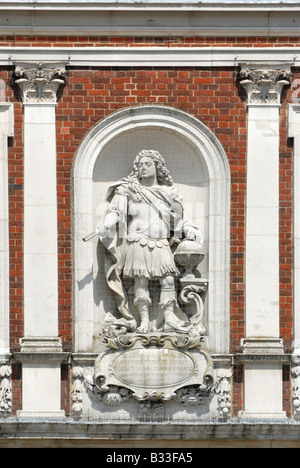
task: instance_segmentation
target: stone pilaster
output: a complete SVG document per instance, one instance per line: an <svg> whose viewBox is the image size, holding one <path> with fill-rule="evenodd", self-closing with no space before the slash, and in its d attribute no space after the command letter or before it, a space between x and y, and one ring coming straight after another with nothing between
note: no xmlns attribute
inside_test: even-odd
<svg viewBox="0 0 300 468"><path fill-rule="evenodd" d="M245 384L243 417L257 417L269 419L284 417L282 410L282 366L279 356L283 354L282 341L279 337L279 114L282 89L289 84L290 66L265 67L252 65L242 65L240 73L240 85L247 91L248 113L246 223L246 244L245 267L246 282L245 286L246 336L242 341L243 354L251 356L244 365ZM268 355L272 360L268 361Z"/></svg>
<svg viewBox="0 0 300 468"><path fill-rule="evenodd" d="M13 104L2 102L0 105L0 363L8 361L9 351L9 231L8 226L9 222L8 207L8 137L12 137L14 133L14 119Z"/></svg>
<svg viewBox="0 0 300 468"><path fill-rule="evenodd" d="M11 412L12 401L11 388L11 377L12 371L10 363L9 328L9 224L8 201L8 137L14 136L14 113L13 104L2 102L0 104L0 417L5 416Z"/></svg>
<svg viewBox="0 0 300 468"><path fill-rule="evenodd" d="M58 279L57 234L56 147L56 113L57 91L64 82L65 68L60 64L16 64L14 76L15 82L19 87L24 109L24 336L21 341L21 350L23 366L23 402L22 417L35 417L41 413L56 417L64 415L60 408L60 354L62 350L61 340L58 336ZM31 355L30 359L25 357Z"/></svg>

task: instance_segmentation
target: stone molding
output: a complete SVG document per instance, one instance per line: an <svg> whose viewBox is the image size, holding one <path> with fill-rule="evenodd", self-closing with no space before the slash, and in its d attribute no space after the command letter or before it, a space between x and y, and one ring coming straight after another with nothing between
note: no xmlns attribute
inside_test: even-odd
<svg viewBox="0 0 300 468"><path fill-rule="evenodd" d="M295 138L300 132L300 105L298 101L295 103L289 104L288 121L288 136L291 138Z"/></svg>
<svg viewBox="0 0 300 468"><path fill-rule="evenodd" d="M4 102L0 102L0 132L7 136L8 137L13 137L14 135L14 108L13 104Z"/></svg>
<svg viewBox="0 0 300 468"><path fill-rule="evenodd" d="M300 321L299 306L300 297L299 293L300 275L299 253L300 245L299 241L300 233L300 218L299 214L300 202L300 188L299 184L300 164L299 156L300 152L300 107L299 102L289 105L288 122L288 136L294 139L293 171L294 191L293 206L294 204L294 221L293 225L294 233L294 263L293 267L294 279L293 315L293 321L294 337L292 359L292 366L291 370L292 376L292 394L293 412L294 418L299 421L300 417L300 338L299 325Z"/></svg>
<svg viewBox="0 0 300 468"><path fill-rule="evenodd" d="M280 104L281 92L285 86L289 86L291 74L290 66L284 65L276 67L266 66L262 66L254 64L243 64L239 73L239 83L246 91L248 100L248 104Z"/></svg>
<svg viewBox="0 0 300 468"><path fill-rule="evenodd" d="M82 35L145 36L165 35L176 36L219 36L223 37L248 36L299 36L299 25L295 19L295 15L299 10L296 5L285 2L252 2L187 2L172 2L158 1L132 2L124 1L120 2L78 1L13 1L6 2L0 1L1 14L0 23L2 34L41 35Z"/></svg>
<svg viewBox="0 0 300 468"><path fill-rule="evenodd" d="M271 448L277 447L281 449L284 444L300 447L299 434L299 424L287 424L281 421L277 424L270 424L270 421L245 423L238 421L228 423L230 424L205 422L186 424L182 422L168 422L157 424L133 421L114 421L75 422L69 419L62 422L50 418L47 424L37 419L31 422L23 421L21 425L18 418L9 420L11 422L0 421L0 429L1 433L0 444L2 448L21 446L22 448L27 445L33 448L40 446L57 448L57 446L82 447L94 447L98 444L107 449L108 442L124 443L129 440L133 442L135 447L140 447L144 448L148 446L156 448L160 442L163 447L184 447L185 440L187 443L186 449L191 447L190 440L195 441L193 447L213 447L219 443L222 448L230 446L235 448L239 444L245 449L245 444L249 443L249 448L253 448L253 444Z"/></svg>
<svg viewBox="0 0 300 468"><path fill-rule="evenodd" d="M21 92L21 96L23 103L55 103L57 100L57 92L59 87L65 83L65 67L60 64L46 64L42 62L36 64L16 64L14 75L14 82L18 85Z"/></svg>
<svg viewBox="0 0 300 468"><path fill-rule="evenodd" d="M293 270L294 275L293 290L294 294L293 303L293 318L294 338L293 361L298 367L300 360L300 334L299 330L300 318L299 308L300 298L299 292L300 276L300 260L299 262L300 238L300 188L299 184L300 170L300 104L298 102L289 105L288 120L288 136L293 139L294 150L293 161L293 204L294 208L293 231L294 236L293 237L294 261Z"/></svg>
<svg viewBox="0 0 300 468"><path fill-rule="evenodd" d="M260 354L264 355L275 354L283 354L283 342L282 338L270 337L249 337L242 339L242 342L241 342L243 353L248 354Z"/></svg>
<svg viewBox="0 0 300 468"><path fill-rule="evenodd" d="M93 66L97 67L116 66L162 66L233 67L237 67L243 64L261 64L256 67L275 67L279 64L284 67L286 63L297 67L300 63L300 57L295 52L295 47L262 47L258 48L240 47L154 47L44 47L0 47L0 66L9 66L35 66L39 63L46 63L50 66Z"/></svg>
<svg viewBox="0 0 300 468"><path fill-rule="evenodd" d="M0 102L0 361L6 363L9 359L10 354L9 349L9 228L8 186L8 137L14 136L14 108L13 104L5 102Z"/></svg>
<svg viewBox="0 0 300 468"><path fill-rule="evenodd" d="M62 353L62 342L61 337L42 337L24 337L20 339L21 347L21 353Z"/></svg>

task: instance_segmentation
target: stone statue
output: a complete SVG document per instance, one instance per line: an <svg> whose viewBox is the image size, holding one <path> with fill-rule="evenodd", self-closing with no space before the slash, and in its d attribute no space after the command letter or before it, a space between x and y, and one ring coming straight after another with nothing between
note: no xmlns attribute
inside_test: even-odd
<svg viewBox="0 0 300 468"><path fill-rule="evenodd" d="M199 229L184 219L182 197L176 189L164 160L158 151L150 150L143 150L135 157L132 173L109 187L106 197L109 206L104 216L97 225L96 231L105 248L106 258L106 277L108 285L115 294L119 317L113 312L107 312L103 326L104 330L118 330L120 335L127 332L149 333L149 311L151 304L151 298L149 284L152 280L158 280L160 285L160 297L159 304L163 318L163 332L189 333L192 326L187 316L178 306L175 279L180 273L175 263L171 245L184 238L196 241L201 249L202 241ZM129 278L133 283L133 303L138 313L134 314L130 308L124 281Z"/></svg>

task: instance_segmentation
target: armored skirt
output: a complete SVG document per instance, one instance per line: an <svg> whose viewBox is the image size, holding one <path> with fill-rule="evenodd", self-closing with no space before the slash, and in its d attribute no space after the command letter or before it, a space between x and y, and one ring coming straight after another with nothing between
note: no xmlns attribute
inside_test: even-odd
<svg viewBox="0 0 300 468"><path fill-rule="evenodd" d="M150 279L155 279L169 275L174 276L178 276L179 272L175 264L174 258L169 245L168 239L164 238L160 239L150 239L136 233L129 233L129 234L123 246L123 259L121 268L124 277L144 277Z"/></svg>

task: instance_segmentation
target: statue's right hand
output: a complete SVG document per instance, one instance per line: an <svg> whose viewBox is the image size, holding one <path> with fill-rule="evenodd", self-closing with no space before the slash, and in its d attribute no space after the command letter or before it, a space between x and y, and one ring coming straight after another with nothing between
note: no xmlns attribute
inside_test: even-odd
<svg viewBox="0 0 300 468"><path fill-rule="evenodd" d="M118 214L114 212L109 212L103 219L99 220L96 227L96 231L99 237L105 238L105 237L109 236L113 237L115 232L116 226L119 220L119 216Z"/></svg>
<svg viewBox="0 0 300 468"><path fill-rule="evenodd" d="M101 224L96 227L96 231L98 236L103 238L108 236L109 231L107 227L106 227L102 224Z"/></svg>

